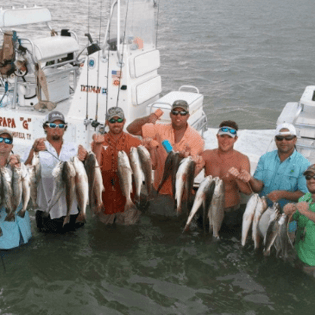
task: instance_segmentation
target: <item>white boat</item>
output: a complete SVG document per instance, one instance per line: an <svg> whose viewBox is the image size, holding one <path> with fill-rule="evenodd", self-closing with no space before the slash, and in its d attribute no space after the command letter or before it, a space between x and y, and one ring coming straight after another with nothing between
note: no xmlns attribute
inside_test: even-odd
<svg viewBox="0 0 315 315"><path fill-rule="evenodd" d="M19 8L0 9L0 28L3 38L1 46L10 56L8 41L14 46L14 52L10 60L1 60L0 71L0 127L9 128L14 133L15 153L22 153L25 148L31 145L36 138L44 136L42 125L45 117L53 105L55 109L63 113L69 125L65 136L66 140L81 144L88 148L91 142L92 134L96 131L104 132L105 114L108 108L118 106L123 108L128 123L161 107L164 112L160 122L165 123L170 122L169 114L171 105L175 100L182 99L186 100L190 107L189 123L204 136L207 150L216 147L217 143L215 136L217 129L207 128L207 118L203 109L203 96L195 86L186 85L161 97L162 89L161 76L157 73L160 66L160 53L156 46L157 23L157 5L155 0L113 0L104 40L95 43L89 34L90 43L82 49L74 30L54 30L50 25L52 19L50 11L46 8L36 6ZM289 122L296 126L298 134L297 150L315 164L315 86L308 86L298 103L287 103L276 123ZM235 148L250 157L252 173L261 155L275 148L274 140L274 130L241 130ZM42 30L43 24L47 24L47 33ZM7 33L14 30L13 34Z"/></svg>

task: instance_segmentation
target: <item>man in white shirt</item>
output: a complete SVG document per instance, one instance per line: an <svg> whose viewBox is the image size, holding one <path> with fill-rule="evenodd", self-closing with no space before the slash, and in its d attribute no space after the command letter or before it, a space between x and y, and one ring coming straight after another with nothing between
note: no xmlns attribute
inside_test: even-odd
<svg viewBox="0 0 315 315"><path fill-rule="evenodd" d="M39 138L35 140L33 146L25 155L25 164L31 164L34 154L38 151L41 170L41 179L37 188L37 198L36 202L38 206L36 213L36 219L37 227L43 231L53 231L62 232L70 229L74 229L76 218L78 214L77 201L73 202L70 213L70 223L63 226L63 220L67 213L66 199L65 190L61 195L57 203L53 206L48 214L48 204L52 196L54 184L54 180L52 172L59 161L67 161L71 158L77 155L82 162L85 159L87 152L81 145L77 146L75 143L63 141L63 136L67 128L67 124L63 114L57 111L52 111L47 116L43 126L44 130L46 134L46 138Z"/></svg>

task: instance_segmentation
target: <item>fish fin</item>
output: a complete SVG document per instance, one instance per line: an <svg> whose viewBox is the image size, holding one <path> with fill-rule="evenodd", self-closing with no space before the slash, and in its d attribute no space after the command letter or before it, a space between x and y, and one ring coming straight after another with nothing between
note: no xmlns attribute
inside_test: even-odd
<svg viewBox="0 0 315 315"><path fill-rule="evenodd" d="M66 216L65 216L63 224L63 227L70 222L70 216L68 215Z"/></svg>
<svg viewBox="0 0 315 315"><path fill-rule="evenodd" d="M22 218L26 217L25 216L25 209L24 211L22 210L18 212L18 216L20 216Z"/></svg>
<svg viewBox="0 0 315 315"><path fill-rule="evenodd" d="M9 213L6 217L4 221L11 222L15 220L15 214L13 213Z"/></svg>
<svg viewBox="0 0 315 315"><path fill-rule="evenodd" d="M85 223L86 221L86 215L82 212L80 212L76 219L76 223Z"/></svg>

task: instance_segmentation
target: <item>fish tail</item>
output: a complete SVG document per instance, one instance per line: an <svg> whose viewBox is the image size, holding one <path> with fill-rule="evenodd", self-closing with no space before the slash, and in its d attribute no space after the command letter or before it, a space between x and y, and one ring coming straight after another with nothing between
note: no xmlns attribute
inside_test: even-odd
<svg viewBox="0 0 315 315"><path fill-rule="evenodd" d="M5 221L11 222L15 220L15 214L14 213L10 213L6 216Z"/></svg>
<svg viewBox="0 0 315 315"><path fill-rule="evenodd" d="M184 229L183 232L183 233L189 231L189 224L186 224Z"/></svg>
<svg viewBox="0 0 315 315"><path fill-rule="evenodd" d="M1 227L0 228L0 236L4 235L3 234Z"/></svg>
<svg viewBox="0 0 315 315"><path fill-rule="evenodd" d="M25 211L27 210L22 210L18 212L18 216L22 218L26 217L25 216Z"/></svg>
<svg viewBox="0 0 315 315"><path fill-rule="evenodd" d="M63 224L63 227L70 222L70 215L66 215L68 216L65 216Z"/></svg>
<svg viewBox="0 0 315 315"><path fill-rule="evenodd" d="M85 223L86 221L86 215L82 212L80 212L76 219L76 223Z"/></svg>
<svg viewBox="0 0 315 315"><path fill-rule="evenodd" d="M135 204L133 203L131 199L127 199L126 202L125 206L124 211L126 211L132 208L135 208Z"/></svg>

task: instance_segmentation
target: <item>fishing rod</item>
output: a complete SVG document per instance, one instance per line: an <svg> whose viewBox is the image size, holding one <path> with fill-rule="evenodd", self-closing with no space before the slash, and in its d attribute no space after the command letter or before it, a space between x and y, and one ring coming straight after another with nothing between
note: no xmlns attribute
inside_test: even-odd
<svg viewBox="0 0 315 315"><path fill-rule="evenodd" d="M154 6L155 7L159 8L157 10L157 14L156 29L156 50L157 48L158 32L158 28L159 24L158 25L159 12L160 6L158 2L158 0L153 0Z"/></svg>
<svg viewBox="0 0 315 315"><path fill-rule="evenodd" d="M122 50L122 54L120 59L119 52L119 47L117 44L117 51L118 59L120 63L119 83L117 86L118 88L117 98L116 107L118 107L119 101L120 92L121 88L122 67L123 65L124 56L125 40L127 24L127 20L129 5L130 1L128 0L126 9L125 24L124 32ZM119 34L120 33L117 33L117 37ZM119 38L119 40L118 43L120 40Z"/></svg>
<svg viewBox="0 0 315 315"><path fill-rule="evenodd" d="M89 120L88 121L89 104L88 106L89 98L89 65L90 61L89 56L89 52L87 55L87 78L86 101L86 110L85 127L87 131L87 127ZM89 20L90 14L90 0L88 0L88 33L84 35L88 37L88 41L90 38L89 39L90 32L90 18Z"/></svg>

